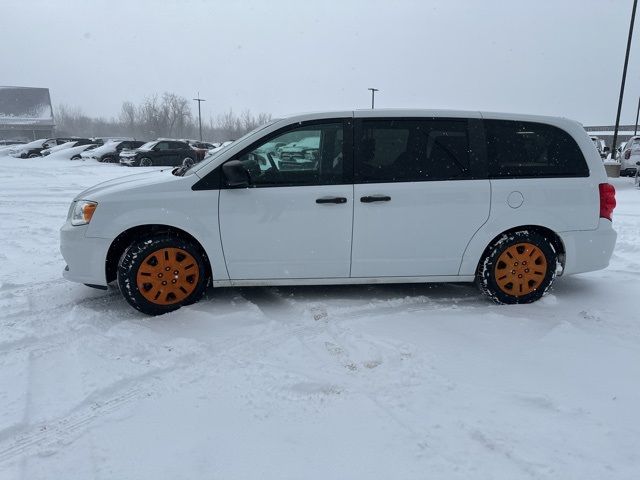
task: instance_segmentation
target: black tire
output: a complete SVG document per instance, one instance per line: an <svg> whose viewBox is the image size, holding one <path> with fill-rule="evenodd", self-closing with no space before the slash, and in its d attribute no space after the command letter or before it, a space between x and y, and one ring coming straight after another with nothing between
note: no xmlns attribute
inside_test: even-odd
<svg viewBox="0 0 640 480"><path fill-rule="evenodd" d="M114 163L114 157L110 156L105 156L99 161L106 163Z"/></svg>
<svg viewBox="0 0 640 480"><path fill-rule="evenodd" d="M117 276L118 287L129 304L138 310L149 315L158 315L176 310L182 306L197 302L205 292L209 280L206 265L206 256L199 248L189 241L170 233L162 233L140 238L125 250L118 263ZM185 297L176 298L175 292ZM168 283L179 281L175 286ZM166 264L171 265L166 273ZM181 294L176 288L183 289ZM187 260L180 260L181 256ZM151 270L151 274L144 270ZM183 262L176 266L178 261ZM156 300L150 299L155 296Z"/></svg>
<svg viewBox="0 0 640 480"><path fill-rule="evenodd" d="M81 156L79 155L74 155L76 156L72 156L71 159L72 160L80 160L81 158Z"/></svg>
<svg viewBox="0 0 640 480"><path fill-rule="evenodd" d="M139 165L140 166L148 167L153 166L153 161L151 158L145 157L140 160Z"/></svg>
<svg viewBox="0 0 640 480"><path fill-rule="evenodd" d="M31 154L27 157L30 158L37 158L41 156L37 154L36 154Z"/></svg>
<svg viewBox="0 0 640 480"><path fill-rule="evenodd" d="M501 304L520 304L531 303L539 299L549 290L556 276L557 261L557 254L553 245L544 235L534 231L523 230L503 235L486 249L477 269L476 282L481 291L496 303Z"/></svg>

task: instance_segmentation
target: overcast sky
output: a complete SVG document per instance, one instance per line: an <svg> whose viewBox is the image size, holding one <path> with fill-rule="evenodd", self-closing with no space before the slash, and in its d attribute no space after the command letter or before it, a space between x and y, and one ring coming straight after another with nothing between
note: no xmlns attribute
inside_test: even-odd
<svg viewBox="0 0 640 480"><path fill-rule="evenodd" d="M118 114L123 100L139 102L149 93L171 91L191 99L199 92L207 100L203 105L204 120L227 109L271 112L276 117L303 111L364 108L371 106L367 87L379 87L375 106L505 111L566 116L590 125L614 123L632 0L485 0L361 1L339 0L283 1L144 0L72 1L0 0L0 85L49 87L54 107L62 103L81 108L86 115L111 117ZM640 34L632 47L622 121L633 123L640 89Z"/></svg>

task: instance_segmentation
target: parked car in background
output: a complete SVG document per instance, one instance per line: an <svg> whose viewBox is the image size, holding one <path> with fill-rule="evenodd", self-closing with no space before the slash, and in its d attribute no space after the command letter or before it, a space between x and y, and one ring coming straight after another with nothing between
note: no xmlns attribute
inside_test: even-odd
<svg viewBox="0 0 640 480"><path fill-rule="evenodd" d="M640 161L640 136L634 136L629 139L626 144L622 154L619 160L621 165L620 172L620 176L635 176L636 172L638 169L637 162Z"/></svg>
<svg viewBox="0 0 640 480"><path fill-rule="evenodd" d="M207 142L203 142L192 140L182 140L190 145L192 149L196 152L197 160L200 161L206 156L209 150L215 148L214 144Z"/></svg>
<svg viewBox="0 0 640 480"><path fill-rule="evenodd" d="M299 159L314 160L319 149L319 138L313 137L307 137L300 140L289 143L277 149L277 154L281 160L288 160Z"/></svg>
<svg viewBox="0 0 640 480"><path fill-rule="evenodd" d="M11 155L17 158L35 158L40 156L42 150L75 140L75 138L69 137L61 137L57 138L40 139L21 145L17 145L9 151Z"/></svg>
<svg viewBox="0 0 640 480"><path fill-rule="evenodd" d="M611 219L615 204L615 188L609 184L602 161L581 124L562 118L480 112L401 110L364 110L310 114L275 121L246 135L225 150L190 168L156 171L103 183L76 195L61 231L61 252L67 264L63 274L67 279L104 289L115 280L124 297L135 308L147 314L161 314L198 301L208 286L223 287L278 285L457 282L475 282L493 302L507 304L530 303L542 297L558 276L604 269L608 264L617 239ZM259 162L267 143L293 139L314 138L319 151L313 168L279 170L276 162ZM140 149L146 157L161 143L155 141Z"/></svg>
<svg viewBox="0 0 640 480"><path fill-rule="evenodd" d="M208 156L219 153L220 152L225 148L233 143L233 141L227 141L223 142L213 143L214 147L208 150L206 156Z"/></svg>
<svg viewBox="0 0 640 480"><path fill-rule="evenodd" d="M126 140L122 141L107 141L105 144L94 149L83 152L81 156L84 159L94 159L100 162L111 163L118 163L120 153L127 150L133 150L140 147L146 143L142 141L132 140Z"/></svg>
<svg viewBox="0 0 640 480"><path fill-rule="evenodd" d="M605 141L597 136L590 136L590 137L602 159L606 159L606 158L610 152L610 148L606 145Z"/></svg>
<svg viewBox="0 0 640 480"><path fill-rule="evenodd" d="M27 143L27 142L20 140L0 140L0 147L23 144Z"/></svg>
<svg viewBox="0 0 640 480"><path fill-rule="evenodd" d="M47 156L48 159L55 160L81 160L81 154L88 150L95 148L99 145L97 144L84 144L82 145L78 145L56 151Z"/></svg>
<svg viewBox="0 0 640 480"><path fill-rule="evenodd" d="M78 138L80 139L75 139L71 141L60 144L49 148L43 149L40 153L41 156L47 156L52 153L69 148L85 145L95 145L97 141L93 141L87 138Z"/></svg>
<svg viewBox="0 0 640 480"><path fill-rule="evenodd" d="M112 142L127 141L131 141L136 140L132 137L92 137L92 140L97 141L96 143L107 144L105 143Z"/></svg>
<svg viewBox="0 0 640 480"><path fill-rule="evenodd" d="M146 143L135 150L125 150L119 153L119 161L121 165L132 166L189 166L194 165L197 161L197 156L195 151L186 142L175 140L157 140Z"/></svg>
<svg viewBox="0 0 640 480"><path fill-rule="evenodd" d="M627 141L622 141L616 148L616 150L615 159L618 160L622 157L623 153L625 150L627 143Z"/></svg>

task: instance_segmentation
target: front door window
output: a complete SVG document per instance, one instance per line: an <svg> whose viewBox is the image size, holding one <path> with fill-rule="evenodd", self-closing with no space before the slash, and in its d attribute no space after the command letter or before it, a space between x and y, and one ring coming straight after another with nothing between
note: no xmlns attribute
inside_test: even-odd
<svg viewBox="0 0 640 480"><path fill-rule="evenodd" d="M328 185L342 183L345 169L344 163L343 140L343 126L342 122L324 124L300 127L275 136L237 158L244 163L251 176L252 185L258 187L292 186L311 185Z"/></svg>

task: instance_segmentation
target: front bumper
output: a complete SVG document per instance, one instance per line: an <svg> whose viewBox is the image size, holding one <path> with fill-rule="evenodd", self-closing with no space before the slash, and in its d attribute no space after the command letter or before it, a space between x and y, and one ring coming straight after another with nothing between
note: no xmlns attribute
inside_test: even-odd
<svg viewBox="0 0 640 480"><path fill-rule="evenodd" d="M563 275L573 274L599 270L606 268L609 264L616 242L617 234L609 220L600 218L597 230L561 232L560 236L565 246L566 256Z"/></svg>
<svg viewBox="0 0 640 480"><path fill-rule="evenodd" d="M119 162L121 165L132 166L136 166L138 163L138 159L135 157L120 157Z"/></svg>
<svg viewBox="0 0 640 480"><path fill-rule="evenodd" d="M74 226L68 221L60 228L60 250L67 266L63 272L63 278L75 282L100 286L107 286L105 269L107 253L111 243L109 239L87 237L86 233L88 225Z"/></svg>

